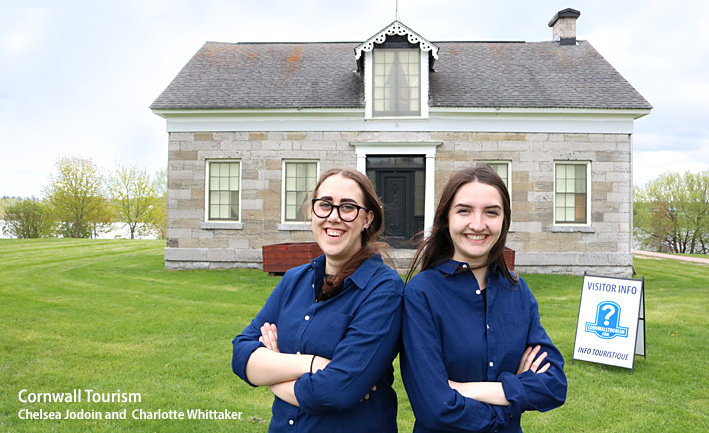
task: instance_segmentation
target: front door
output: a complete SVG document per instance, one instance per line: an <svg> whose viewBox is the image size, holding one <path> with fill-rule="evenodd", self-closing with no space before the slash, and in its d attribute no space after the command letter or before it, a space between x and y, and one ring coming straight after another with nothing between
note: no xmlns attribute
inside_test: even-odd
<svg viewBox="0 0 709 433"><path fill-rule="evenodd" d="M396 155L392 156L367 156L367 175L375 186L376 191L383 203L384 213L384 221L383 240L395 248L415 248L416 246L412 238L423 229L425 182L425 158L421 156L409 156Z"/></svg>
<svg viewBox="0 0 709 433"><path fill-rule="evenodd" d="M380 192L381 198L384 205L385 224L384 233L384 240L394 247L400 248L405 246L405 242L414 236L413 227L414 203L414 197L413 172L379 171L377 174L377 188Z"/></svg>

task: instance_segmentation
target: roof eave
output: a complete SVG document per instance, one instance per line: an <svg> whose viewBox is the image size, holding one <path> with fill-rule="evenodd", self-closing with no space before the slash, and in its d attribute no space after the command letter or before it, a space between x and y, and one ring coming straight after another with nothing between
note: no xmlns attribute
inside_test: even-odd
<svg viewBox="0 0 709 433"><path fill-rule="evenodd" d="M396 20L389 25L355 48L355 59L358 64L358 70L361 70L361 63L362 53L372 51L376 44L381 44L385 42L388 35L394 35L407 36L408 41L414 45L418 44L421 50L429 53L432 58L431 66L438 58L439 47L435 45L399 21Z"/></svg>
<svg viewBox="0 0 709 433"><path fill-rule="evenodd" d="M442 114L447 113L454 114L458 113L481 114L511 114L534 115L559 115L600 116L614 116L631 117L634 119L638 119L651 113L651 108L581 108L547 107L465 107L443 106L434 106L429 109L430 113Z"/></svg>

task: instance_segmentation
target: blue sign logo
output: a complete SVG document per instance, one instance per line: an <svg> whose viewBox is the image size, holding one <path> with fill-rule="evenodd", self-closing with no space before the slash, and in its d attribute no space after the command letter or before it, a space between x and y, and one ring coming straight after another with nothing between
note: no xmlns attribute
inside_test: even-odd
<svg viewBox="0 0 709 433"><path fill-rule="evenodd" d="M585 332L595 333L599 337L603 339L611 339L617 337L628 337L628 327L619 327L621 308L617 303L610 301L605 301L598 304L595 322L587 322L585 328Z"/></svg>

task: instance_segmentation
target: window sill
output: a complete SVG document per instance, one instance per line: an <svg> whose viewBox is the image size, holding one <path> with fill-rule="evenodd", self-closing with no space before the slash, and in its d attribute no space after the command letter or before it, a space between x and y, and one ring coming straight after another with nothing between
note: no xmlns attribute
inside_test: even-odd
<svg viewBox="0 0 709 433"><path fill-rule="evenodd" d="M429 120L429 117L419 116L373 116L371 117L366 117L365 120L368 121L391 121L412 120Z"/></svg>
<svg viewBox="0 0 709 433"><path fill-rule="evenodd" d="M243 230L243 223L235 222L202 222L200 225L200 229L207 230Z"/></svg>
<svg viewBox="0 0 709 433"><path fill-rule="evenodd" d="M571 233L575 232L588 233L595 233L597 229L593 226L585 225L553 225L551 229L551 233Z"/></svg>
<svg viewBox="0 0 709 433"><path fill-rule="evenodd" d="M310 223L282 223L277 225L277 230L282 231L311 231L312 229Z"/></svg>

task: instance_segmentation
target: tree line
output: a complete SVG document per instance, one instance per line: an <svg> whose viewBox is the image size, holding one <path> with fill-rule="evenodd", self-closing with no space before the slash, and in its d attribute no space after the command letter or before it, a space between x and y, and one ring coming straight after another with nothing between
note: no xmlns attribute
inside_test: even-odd
<svg viewBox="0 0 709 433"><path fill-rule="evenodd" d="M642 188L634 188L634 234L636 242L641 248L652 251L687 254L709 254L709 170L696 173L687 172L682 175L675 173L665 173Z"/></svg>
<svg viewBox="0 0 709 433"><path fill-rule="evenodd" d="M78 157L63 157L56 161L56 172L51 175L49 182L43 189L44 200L24 199L5 206L3 231L6 236L22 238L58 237L81 238L91 238L112 230L115 223L124 223L132 240L137 236L154 236L164 240L166 233L167 179L165 169L150 176L145 169L132 165L119 165L113 172L106 174L90 159Z"/></svg>
<svg viewBox="0 0 709 433"><path fill-rule="evenodd" d="M62 157L56 163L56 170L43 190L45 200L11 198L6 200L4 212L5 224L3 230L6 236L22 238L54 237L90 238L111 230L114 223L125 223L132 240L136 236L154 236L164 240L166 233L167 178L165 169L150 176L145 169L129 165L119 165L112 173L105 175L91 160L78 157ZM633 212L635 244L640 248L652 251L691 254L709 254L709 170L696 173L666 173L642 187L635 187Z"/></svg>

